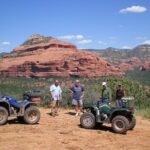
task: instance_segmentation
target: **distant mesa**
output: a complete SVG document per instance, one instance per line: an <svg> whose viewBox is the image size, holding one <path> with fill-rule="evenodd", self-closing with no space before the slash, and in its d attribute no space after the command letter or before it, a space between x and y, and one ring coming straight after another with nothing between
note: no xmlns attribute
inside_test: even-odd
<svg viewBox="0 0 150 150"><path fill-rule="evenodd" d="M120 49L109 47L111 48L103 49L85 49L87 51L93 52L97 54L99 56L106 60L112 64L113 64L117 67L118 67L123 71L138 69L145 70L149 70L148 67L148 62L150 58L150 45L146 44L142 44L144 45L140 45L132 49ZM142 67L143 69L140 68Z"/></svg>
<svg viewBox="0 0 150 150"><path fill-rule="evenodd" d="M10 54L5 55L2 57L0 57L0 76L11 76L16 77L20 76L27 77L34 77L38 78L40 77L44 78L51 77L89 77L114 76L120 76L124 75L124 72L105 60L93 53L80 50L78 50L76 46L68 42L60 41L58 39L51 37L45 37L38 34L34 34L27 40L21 45L13 50Z"/></svg>

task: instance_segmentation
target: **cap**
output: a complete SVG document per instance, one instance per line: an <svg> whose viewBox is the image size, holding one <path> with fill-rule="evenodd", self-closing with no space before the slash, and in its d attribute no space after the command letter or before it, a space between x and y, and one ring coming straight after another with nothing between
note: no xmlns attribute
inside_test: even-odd
<svg viewBox="0 0 150 150"><path fill-rule="evenodd" d="M78 83L81 81L77 80L74 82Z"/></svg>
<svg viewBox="0 0 150 150"><path fill-rule="evenodd" d="M106 82L102 82L102 84L103 86L107 84Z"/></svg>

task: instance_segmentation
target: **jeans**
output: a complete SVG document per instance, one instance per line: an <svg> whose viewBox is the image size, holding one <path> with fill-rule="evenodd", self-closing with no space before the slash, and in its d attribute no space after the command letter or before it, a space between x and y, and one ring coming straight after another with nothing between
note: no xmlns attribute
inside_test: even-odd
<svg viewBox="0 0 150 150"><path fill-rule="evenodd" d="M102 103L109 103L111 100L107 98L102 98Z"/></svg>
<svg viewBox="0 0 150 150"><path fill-rule="evenodd" d="M117 99L116 102L116 107L122 107L122 100L121 99Z"/></svg>

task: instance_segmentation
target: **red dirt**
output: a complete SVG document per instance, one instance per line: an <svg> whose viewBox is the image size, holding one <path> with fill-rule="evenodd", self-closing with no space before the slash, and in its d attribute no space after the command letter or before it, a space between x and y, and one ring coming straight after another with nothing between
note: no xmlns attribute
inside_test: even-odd
<svg viewBox="0 0 150 150"><path fill-rule="evenodd" d="M0 126L0 150L10 150L8 149L15 150L48 150L52 149L57 150L111 150L149 150L150 148L149 142L150 136L150 121L142 118L143 117L137 117L137 125L133 131L130 131L125 135L116 134L112 132L110 126L106 126L101 129L96 129L90 130L84 129L80 127L79 117L76 117L73 115L74 111L72 110L60 110L59 116L53 118L49 115L50 109L41 109L41 119L38 125L27 125L18 123L14 120L10 120L9 123L3 126Z"/></svg>

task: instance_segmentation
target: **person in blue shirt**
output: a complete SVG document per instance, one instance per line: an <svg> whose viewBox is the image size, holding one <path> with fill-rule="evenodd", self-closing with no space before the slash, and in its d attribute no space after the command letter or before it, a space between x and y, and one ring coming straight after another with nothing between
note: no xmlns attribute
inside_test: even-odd
<svg viewBox="0 0 150 150"><path fill-rule="evenodd" d="M83 110L83 104L84 90L84 86L80 84L80 81L78 80L76 80L73 86L71 86L69 90L72 94L72 103L75 107L76 115L77 116L81 114Z"/></svg>

